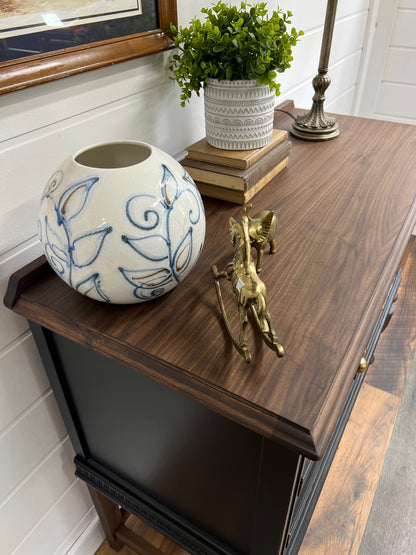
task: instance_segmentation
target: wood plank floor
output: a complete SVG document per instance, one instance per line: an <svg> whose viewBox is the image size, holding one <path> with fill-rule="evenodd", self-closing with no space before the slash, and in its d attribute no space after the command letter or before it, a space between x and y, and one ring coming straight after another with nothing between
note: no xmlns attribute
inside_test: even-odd
<svg viewBox="0 0 416 555"><path fill-rule="evenodd" d="M299 553L301 555L346 554L352 555L357 553L361 542L376 490L383 463L400 403L400 398L364 383L358 397L336 455L328 475Z"/></svg>
<svg viewBox="0 0 416 555"><path fill-rule="evenodd" d="M358 552L368 518L404 390L416 349L416 243L413 238L403 269L402 281L399 288L395 314L379 341L374 362L370 367L330 470L300 551L300 555L347 554L354 555ZM134 517L130 517L126 524L166 555L186 555L187 552ZM115 555L105 540L95 555ZM134 550L124 547L118 553L122 555L135 555Z"/></svg>

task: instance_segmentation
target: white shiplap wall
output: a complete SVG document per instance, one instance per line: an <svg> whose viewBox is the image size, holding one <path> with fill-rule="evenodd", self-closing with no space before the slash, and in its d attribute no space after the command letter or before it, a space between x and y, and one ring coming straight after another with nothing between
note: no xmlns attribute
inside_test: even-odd
<svg viewBox="0 0 416 555"><path fill-rule="evenodd" d="M88 144L113 139L137 139L156 145L174 155L204 135L202 99L195 99L185 110L179 107L179 90L167 77L168 53L162 53L17 92L0 97L0 184L1 190L0 221L0 293L3 297L9 274L41 254L36 235L37 205L44 183L62 158ZM85 486L73 476L73 452L26 321L0 306L0 555L60 555L66 553L91 555L101 541L102 535ZM348 113L352 110L365 38L369 0L351 0L339 4L329 73L333 81L327 92L327 110ZM293 98L297 106L309 108L313 92L311 81L317 70L326 4L326 0L283 0L279 6L294 13L293 24L305 30L305 36L295 49L293 66L282 78L282 95L279 100ZM185 25L205 2L201 0L178 0L179 22Z"/></svg>
<svg viewBox="0 0 416 555"><path fill-rule="evenodd" d="M356 111L357 115L412 124L416 123L416 0L391 0L387 3L383 0L376 0L376 4L369 33L371 37L368 46L368 53L367 66L362 79L357 97Z"/></svg>
<svg viewBox="0 0 416 555"><path fill-rule="evenodd" d="M365 40L370 0L350 0L346 2L338 2L337 15L330 56L330 65L328 74L331 79L331 84L326 92L325 110L340 113L350 114L353 108L355 93L361 65L361 58ZM282 75L281 82L282 99L293 98L297 107L311 108L314 91L311 83L313 78L317 74L322 37L323 25L327 3L326 0L316 0L309 2L302 0L283 0L278 3L283 9L292 11L295 15L291 20L296 27L304 30L305 34L300 43L295 47L292 68Z"/></svg>

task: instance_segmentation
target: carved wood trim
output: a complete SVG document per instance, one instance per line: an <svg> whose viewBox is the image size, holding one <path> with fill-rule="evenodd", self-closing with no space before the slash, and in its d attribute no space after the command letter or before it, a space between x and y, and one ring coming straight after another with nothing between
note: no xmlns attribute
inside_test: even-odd
<svg viewBox="0 0 416 555"><path fill-rule="evenodd" d="M98 470L96 461L93 467L89 462L76 455L74 462L76 468L75 475L87 483L91 487L102 494L112 502L118 504L132 514L194 555L236 555L234 551L225 548L199 529L195 528L189 523L181 520L173 514L168 514L165 509L147 495L136 490L132 492L131 488L127 490L113 478L108 477L106 470L103 474L103 469ZM131 546L135 536L126 533L125 526L118 533L113 529L114 538Z"/></svg>

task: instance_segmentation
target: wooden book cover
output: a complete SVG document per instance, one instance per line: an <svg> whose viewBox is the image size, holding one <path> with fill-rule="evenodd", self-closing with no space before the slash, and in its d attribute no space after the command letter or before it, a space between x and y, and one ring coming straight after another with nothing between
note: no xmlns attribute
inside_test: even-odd
<svg viewBox="0 0 416 555"><path fill-rule="evenodd" d="M268 145L258 149L239 151L218 149L209 145L205 138L195 143L187 148L188 158L241 169L246 169L252 165L283 140L287 139L288 135L286 130L282 130L274 129L271 141Z"/></svg>
<svg viewBox="0 0 416 555"><path fill-rule="evenodd" d="M243 191L247 191L277 166L281 161L289 156L292 144L288 139L286 139L268 152L263 157L250 167L244 170L200 161L187 158L183 160L182 164L194 181L197 181L221 187Z"/></svg>
<svg viewBox="0 0 416 555"><path fill-rule="evenodd" d="M248 190L246 191L230 189L200 182L196 182L198 189L202 195L239 204L244 204L250 200L254 195L262 189L277 175L287 166L289 158L285 158L271 171L258 182Z"/></svg>

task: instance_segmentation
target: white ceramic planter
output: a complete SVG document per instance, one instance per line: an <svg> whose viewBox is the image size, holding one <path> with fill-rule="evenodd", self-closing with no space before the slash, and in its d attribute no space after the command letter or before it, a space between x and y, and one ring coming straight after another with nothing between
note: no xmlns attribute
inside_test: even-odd
<svg viewBox="0 0 416 555"><path fill-rule="evenodd" d="M39 235L48 261L59 276L78 292L100 301L115 303L136 303L156 298L172 289L187 276L198 259L205 238L205 216L202 201L195 184L179 163L158 148L145 143L124 141L96 145L80 151L63 162L48 182L42 195L39 216Z"/></svg>
<svg viewBox="0 0 416 555"><path fill-rule="evenodd" d="M262 147L268 144L272 138L275 95L268 86L259 86L255 81L247 80L233 81L210 79L204 88L204 96L206 135L208 143L217 148L229 150L248 150Z"/></svg>

